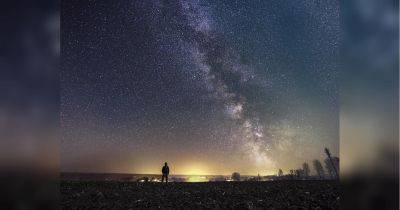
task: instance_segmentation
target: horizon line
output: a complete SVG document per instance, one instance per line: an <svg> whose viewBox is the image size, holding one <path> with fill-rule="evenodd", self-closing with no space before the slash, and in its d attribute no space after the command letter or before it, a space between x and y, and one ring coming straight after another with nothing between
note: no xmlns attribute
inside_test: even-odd
<svg viewBox="0 0 400 210"><path fill-rule="evenodd" d="M72 173L91 174L122 174L139 175L162 175L162 173L140 173L122 172L74 172L60 171L59 173ZM233 174L170 174L168 175L183 176L230 176ZM258 176L258 175L242 174L238 173L242 176ZM272 176L277 174L269 174L267 175L259 175L261 176ZM233 171L232 173L234 173Z"/></svg>

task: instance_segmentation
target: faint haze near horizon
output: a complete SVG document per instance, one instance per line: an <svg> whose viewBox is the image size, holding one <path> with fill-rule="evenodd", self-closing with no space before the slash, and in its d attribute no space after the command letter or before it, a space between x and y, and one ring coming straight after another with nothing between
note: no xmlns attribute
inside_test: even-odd
<svg viewBox="0 0 400 210"><path fill-rule="evenodd" d="M61 171L81 172L158 173L164 161L169 162L173 174L192 174L225 175L237 171L243 174L256 175L275 174L280 167L286 172L300 167L303 162L311 164L313 159L325 160L324 147L329 148L334 156L339 155L338 54L340 39L339 8L338 2L264 1L241 2L223 1L126 1L124 2L62 1L61 10L61 123Z"/></svg>

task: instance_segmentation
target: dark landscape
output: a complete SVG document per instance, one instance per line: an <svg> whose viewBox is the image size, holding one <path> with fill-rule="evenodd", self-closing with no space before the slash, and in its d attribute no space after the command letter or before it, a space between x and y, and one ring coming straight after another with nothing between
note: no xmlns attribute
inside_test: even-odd
<svg viewBox="0 0 400 210"><path fill-rule="evenodd" d="M283 180L281 181L247 182L231 182L169 183L150 183L107 181L61 181L60 187L61 197L61 209L136 209L141 208L160 209L180 209L184 208L205 209L303 209L339 209L340 185L339 181L319 180Z"/></svg>

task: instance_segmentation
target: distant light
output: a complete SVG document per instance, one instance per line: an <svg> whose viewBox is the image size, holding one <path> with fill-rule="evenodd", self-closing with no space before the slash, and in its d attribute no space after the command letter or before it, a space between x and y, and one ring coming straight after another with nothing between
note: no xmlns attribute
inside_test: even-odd
<svg viewBox="0 0 400 210"><path fill-rule="evenodd" d="M208 177L202 176L189 176L186 181L189 182L207 182L210 181L206 178Z"/></svg>

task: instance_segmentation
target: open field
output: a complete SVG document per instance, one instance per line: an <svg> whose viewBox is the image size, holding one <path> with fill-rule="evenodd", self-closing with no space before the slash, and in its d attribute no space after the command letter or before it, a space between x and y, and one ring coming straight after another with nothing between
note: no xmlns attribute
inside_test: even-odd
<svg viewBox="0 0 400 210"><path fill-rule="evenodd" d="M339 205L340 185L338 181L290 181L245 182L214 182L192 183L168 183L168 185L160 183L149 183L106 181L61 181L60 187L61 195L61 209L115 209L160 208L164 209L166 208L223 209L251 209L272 208L285 209L289 208L298 209L338 209Z"/></svg>

